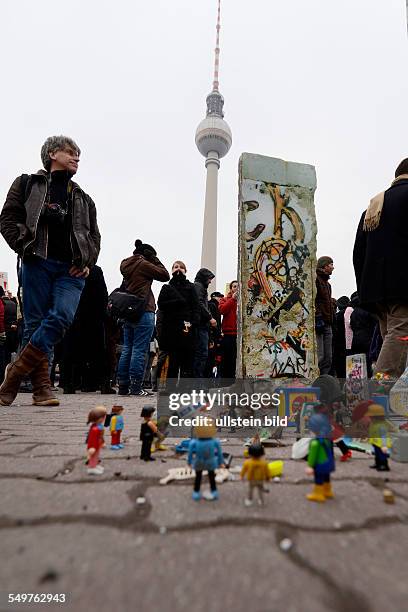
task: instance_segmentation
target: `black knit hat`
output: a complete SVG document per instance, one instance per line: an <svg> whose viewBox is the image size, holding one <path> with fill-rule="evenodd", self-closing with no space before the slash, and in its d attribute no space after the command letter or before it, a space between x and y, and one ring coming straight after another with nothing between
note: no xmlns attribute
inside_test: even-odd
<svg viewBox="0 0 408 612"><path fill-rule="evenodd" d="M133 253L134 255L138 254L145 255L152 255L156 256L157 254L156 250L150 245L146 243L143 243L141 240L137 239L134 244L135 244L135 249Z"/></svg>

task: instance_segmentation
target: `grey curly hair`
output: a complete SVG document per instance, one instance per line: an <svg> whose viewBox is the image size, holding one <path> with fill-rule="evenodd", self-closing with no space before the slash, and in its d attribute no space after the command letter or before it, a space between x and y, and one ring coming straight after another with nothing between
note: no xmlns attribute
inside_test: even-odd
<svg viewBox="0 0 408 612"><path fill-rule="evenodd" d="M41 159L44 167L47 171L50 169L51 163L50 153L53 153L57 151L63 150L67 147L70 147L77 151L79 156L81 152L75 141L68 137L60 135L61 136L54 136L47 138L41 149Z"/></svg>

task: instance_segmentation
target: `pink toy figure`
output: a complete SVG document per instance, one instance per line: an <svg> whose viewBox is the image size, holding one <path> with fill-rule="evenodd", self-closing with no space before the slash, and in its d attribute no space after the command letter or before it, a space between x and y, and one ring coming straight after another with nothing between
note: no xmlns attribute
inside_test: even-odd
<svg viewBox="0 0 408 612"><path fill-rule="evenodd" d="M103 434L104 430L104 423L106 415L106 410L104 406L98 406L89 412L87 424L91 424L87 438L87 455L88 459L87 463L88 467L87 471L89 475L102 475L105 469L99 463L99 456L100 450L104 445L104 438Z"/></svg>

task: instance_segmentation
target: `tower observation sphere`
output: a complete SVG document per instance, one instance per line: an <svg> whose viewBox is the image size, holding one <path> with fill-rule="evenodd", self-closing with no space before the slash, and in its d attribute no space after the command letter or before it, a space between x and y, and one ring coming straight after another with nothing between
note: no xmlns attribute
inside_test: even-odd
<svg viewBox="0 0 408 612"><path fill-rule="evenodd" d="M224 119L222 109L224 101L221 95L217 92L212 92L207 98L207 115L205 119L201 121L197 128L195 139L196 145L200 153L206 158L211 151L217 152L219 158L225 157L232 145L232 135L230 127Z"/></svg>

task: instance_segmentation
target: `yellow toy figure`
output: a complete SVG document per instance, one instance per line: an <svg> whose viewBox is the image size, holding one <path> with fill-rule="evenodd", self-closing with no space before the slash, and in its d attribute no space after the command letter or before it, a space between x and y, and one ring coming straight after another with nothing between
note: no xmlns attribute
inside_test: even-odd
<svg viewBox="0 0 408 612"><path fill-rule="evenodd" d="M258 501L259 505L263 505L264 480L268 481L270 477L267 463L263 457L265 451L262 445L258 443L259 444L251 444L248 450L249 458L244 463L241 472L241 480L246 476L249 484L248 497L244 500L245 506L250 507L253 503L253 490L256 488L258 492Z"/></svg>
<svg viewBox="0 0 408 612"><path fill-rule="evenodd" d="M119 450L125 447L121 441L121 436L124 426L124 422L122 414L124 409L122 405L113 405L110 417L110 422L111 444L111 450Z"/></svg>
<svg viewBox="0 0 408 612"><path fill-rule="evenodd" d="M368 431L370 445L371 443L373 447L375 456L375 463L370 467L379 471L389 471L388 459L389 455L388 450L392 446L390 437L388 436L391 426L385 419L385 412L384 407L378 404L370 404L365 415L366 416L370 417L370 423Z"/></svg>

